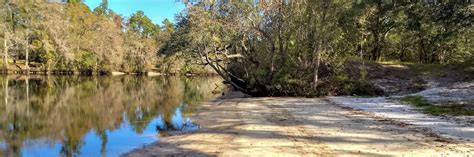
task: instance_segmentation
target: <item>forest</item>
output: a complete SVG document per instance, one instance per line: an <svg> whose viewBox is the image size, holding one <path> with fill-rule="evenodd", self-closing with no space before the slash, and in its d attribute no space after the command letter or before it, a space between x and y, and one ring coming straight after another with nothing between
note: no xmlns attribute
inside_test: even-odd
<svg viewBox="0 0 474 157"><path fill-rule="evenodd" d="M158 65L163 58L158 51L174 32L174 24L167 19L161 24L155 24L141 11L136 12L130 17L123 17L110 10L107 6L107 1L103 1L100 6L91 10L82 2L70 1L66 3L19 1L7 1L2 2L2 31L3 68L14 69L22 71L29 70L41 71L53 74L68 74L73 73L88 74L104 74L116 71L139 73L162 69L157 69Z"/></svg>
<svg viewBox="0 0 474 157"><path fill-rule="evenodd" d="M36 157L41 156L87 157L92 156L335 156L474 156L474 138L474 0L213 0L0 0L0 118L0 156Z"/></svg>
<svg viewBox="0 0 474 157"><path fill-rule="evenodd" d="M88 8L82 1L70 0L66 3L54 3L43 1L26 1L4 0L0 5L2 17L0 21L0 37L3 60L1 65L4 73L16 72L21 73L40 72L46 74L82 74L86 75L109 74L116 72L139 74L154 72L165 74L218 74L235 89L254 96L278 96L282 95L307 96L357 94L381 94L377 88L373 86L367 78L371 72L363 68L374 63L385 62L410 63L424 65L447 65L458 64L467 67L474 67L473 16L474 6L470 0L449 1L435 0L404 1L382 0L355 0L285 1L281 0L267 1L181 1L187 5L185 10L176 15L174 23L167 19L160 24L153 23L141 10L129 17L125 17L108 8L107 0L103 0L98 8ZM353 69L354 65L363 65Z"/></svg>

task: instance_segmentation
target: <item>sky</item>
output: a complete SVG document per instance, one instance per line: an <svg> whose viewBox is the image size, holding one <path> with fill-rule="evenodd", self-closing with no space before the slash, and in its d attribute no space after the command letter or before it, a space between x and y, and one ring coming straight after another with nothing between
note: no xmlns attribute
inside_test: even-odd
<svg viewBox="0 0 474 157"><path fill-rule="evenodd" d="M154 24L162 24L162 21L167 18L171 21L174 21L175 14L181 12L186 6L179 0L108 0L109 5L109 9L113 10L115 12L124 16L130 17L130 15L140 10L144 12L146 16L150 18ZM89 6L92 10L100 4L102 0L85 0L85 4Z"/></svg>

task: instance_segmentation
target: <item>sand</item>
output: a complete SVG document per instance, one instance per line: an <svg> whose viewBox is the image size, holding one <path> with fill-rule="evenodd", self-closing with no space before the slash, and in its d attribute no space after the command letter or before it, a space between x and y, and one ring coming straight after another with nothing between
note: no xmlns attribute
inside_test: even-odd
<svg viewBox="0 0 474 157"><path fill-rule="evenodd" d="M194 122L201 125L201 129L196 131L175 133L171 136L162 138L154 143L134 150L124 155L132 157L143 156L315 156L319 155L334 156L460 156L474 155L474 143L468 139L454 138L440 135L428 128L390 117L377 115L370 111L366 111L349 106L343 102L338 102L328 98L272 98L268 97L258 98L241 98L238 93L234 93L224 99L218 99L205 103L192 118ZM472 126L464 126L468 129L472 129Z"/></svg>

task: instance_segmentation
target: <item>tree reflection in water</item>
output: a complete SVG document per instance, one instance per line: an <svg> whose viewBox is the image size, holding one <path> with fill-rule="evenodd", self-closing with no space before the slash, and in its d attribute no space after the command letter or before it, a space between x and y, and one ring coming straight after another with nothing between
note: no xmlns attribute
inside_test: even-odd
<svg viewBox="0 0 474 157"><path fill-rule="evenodd" d="M147 134L160 134L175 130L198 129L198 125L192 123L188 116L194 112L199 104L216 96L212 91L222 81L216 77L189 78L169 77L134 77L130 76L116 77L88 77L70 76L66 77L38 76L1 76L0 80L1 84L0 98L4 98L0 103L0 156L27 156L42 155L65 156L80 156L97 155L108 156L119 151L125 151L155 140ZM94 146L101 147L96 151Z"/></svg>

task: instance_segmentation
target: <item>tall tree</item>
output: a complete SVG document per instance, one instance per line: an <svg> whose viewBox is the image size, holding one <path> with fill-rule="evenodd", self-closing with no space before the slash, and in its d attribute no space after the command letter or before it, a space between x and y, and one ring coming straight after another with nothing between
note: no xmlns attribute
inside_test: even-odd
<svg viewBox="0 0 474 157"><path fill-rule="evenodd" d="M149 38L152 37L158 33L156 28L158 27L156 25L152 23L151 19L150 19L145 15L143 11L137 11L136 13L132 14L128 21L127 25L129 30L140 34L145 38Z"/></svg>
<svg viewBox="0 0 474 157"><path fill-rule="evenodd" d="M8 0L7 0L3 2L4 13L3 18L4 16L3 31L3 40L3 64L5 69L8 69L8 52L9 46L8 48L9 37L9 33L10 29L9 24L11 20L11 16L10 15L12 11L11 8L10 4Z"/></svg>
<svg viewBox="0 0 474 157"><path fill-rule="evenodd" d="M102 0L102 1L99 6L94 9L94 13L95 13L100 16L104 16L107 17L109 16L111 11L108 7L108 0Z"/></svg>

